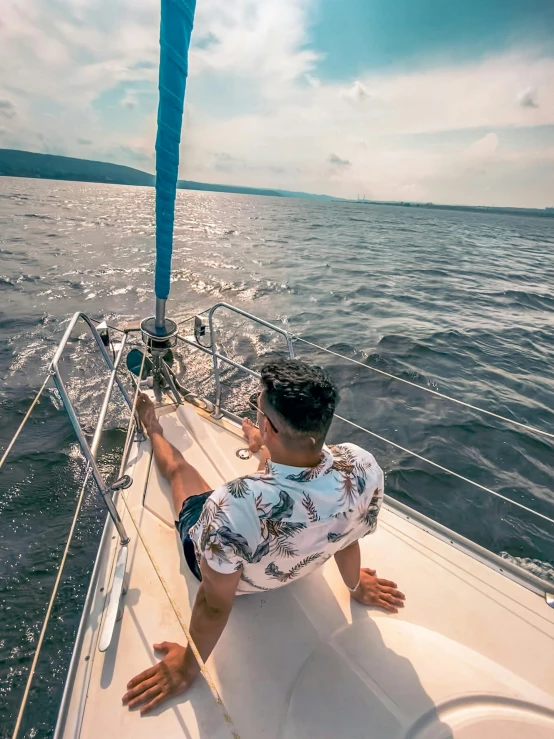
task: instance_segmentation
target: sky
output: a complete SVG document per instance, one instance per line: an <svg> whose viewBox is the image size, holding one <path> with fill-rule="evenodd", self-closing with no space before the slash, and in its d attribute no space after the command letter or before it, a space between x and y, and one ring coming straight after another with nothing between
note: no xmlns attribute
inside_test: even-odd
<svg viewBox="0 0 554 739"><path fill-rule="evenodd" d="M308 191L348 198L527 207L554 206L554 0L202 0L197 0L183 127L180 177L207 182ZM159 0L3 0L0 18L0 146L114 162L153 172L156 128Z"/></svg>

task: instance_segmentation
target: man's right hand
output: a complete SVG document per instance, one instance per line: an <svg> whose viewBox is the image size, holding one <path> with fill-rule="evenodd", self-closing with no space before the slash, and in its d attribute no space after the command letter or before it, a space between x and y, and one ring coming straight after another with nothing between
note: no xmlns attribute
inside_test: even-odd
<svg viewBox="0 0 554 739"><path fill-rule="evenodd" d="M185 692L190 686L199 672L197 663L187 670L185 657L186 653L186 648L176 643L165 642L154 645L154 649L165 655L162 660L133 678L127 685L128 689L122 700L124 705L128 705L130 709L140 708L141 715L146 714L170 698Z"/></svg>
<svg viewBox="0 0 554 739"><path fill-rule="evenodd" d="M368 568L362 568L360 572L360 583L355 591L350 594L352 598L362 604L368 606L380 607L389 612L393 613L397 613L399 608L404 607L405 595L397 589L397 584L391 581L376 577L376 571Z"/></svg>

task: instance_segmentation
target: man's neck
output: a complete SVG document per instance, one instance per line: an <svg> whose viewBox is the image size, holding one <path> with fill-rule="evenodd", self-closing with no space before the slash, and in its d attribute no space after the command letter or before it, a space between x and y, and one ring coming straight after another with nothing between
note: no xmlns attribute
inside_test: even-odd
<svg viewBox="0 0 554 739"><path fill-rule="evenodd" d="M303 450L293 451L281 449L268 449L270 456L272 462L279 464L301 468L314 467L320 463L322 455L322 448L307 451Z"/></svg>

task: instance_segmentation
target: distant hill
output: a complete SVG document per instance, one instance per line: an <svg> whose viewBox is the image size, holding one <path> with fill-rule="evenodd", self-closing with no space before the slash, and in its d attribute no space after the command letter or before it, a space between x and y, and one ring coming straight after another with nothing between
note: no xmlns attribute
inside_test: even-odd
<svg viewBox="0 0 554 739"><path fill-rule="evenodd" d="M178 188L183 189L204 191L221 192L252 195L261 195L279 197L284 197L280 191L261 188L256 188L239 186L215 184L184 180L179 180L177 184ZM304 197L311 197L309 194Z"/></svg>
<svg viewBox="0 0 554 739"><path fill-rule="evenodd" d="M130 167L95 161L73 158L62 156L7 149L0 149L0 175L8 176L105 183L133 185L153 186L155 179L153 175L144 172Z"/></svg>
<svg viewBox="0 0 554 739"><path fill-rule="evenodd" d="M22 177L117 184L141 186L155 186L155 176L131 167L97 161L8 149L0 149L0 176ZM178 188L183 189L281 197L297 197L333 200L330 196L270 189L207 183L184 180L178 180Z"/></svg>
<svg viewBox="0 0 554 739"><path fill-rule="evenodd" d="M490 214L535 216L544 217L554 217L554 208L548 207L542 209L538 208L508 207L510 206L477 206L463 205L437 204L430 202L425 203L405 201L387 201L365 200L358 200L356 201L348 201L362 205L368 205L404 207L443 210L450 210Z"/></svg>

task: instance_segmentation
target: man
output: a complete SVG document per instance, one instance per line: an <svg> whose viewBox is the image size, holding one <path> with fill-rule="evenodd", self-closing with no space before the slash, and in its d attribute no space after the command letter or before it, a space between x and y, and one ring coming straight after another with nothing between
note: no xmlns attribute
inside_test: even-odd
<svg viewBox="0 0 554 739"><path fill-rule="evenodd" d="M242 427L252 452L260 452L259 472L238 479L211 491L204 479L164 437L151 400L141 394L137 408L151 441L158 469L170 482L179 531L187 563L195 576L201 581L191 616L190 633L203 659L207 660L224 630L236 594L274 589L305 576L334 556L345 584L354 600L368 606L377 606L395 614L405 600L395 583L375 577L375 571L361 567L359 539L375 530L383 495L383 474L372 455L354 444L324 445L338 399L337 389L323 370L295 359L269 363L261 371L261 390L256 399L258 429L246 418ZM129 681L123 702L131 708L140 707L143 715L171 697L187 690L200 671L190 648L166 642L153 646L165 656L160 662Z"/></svg>

